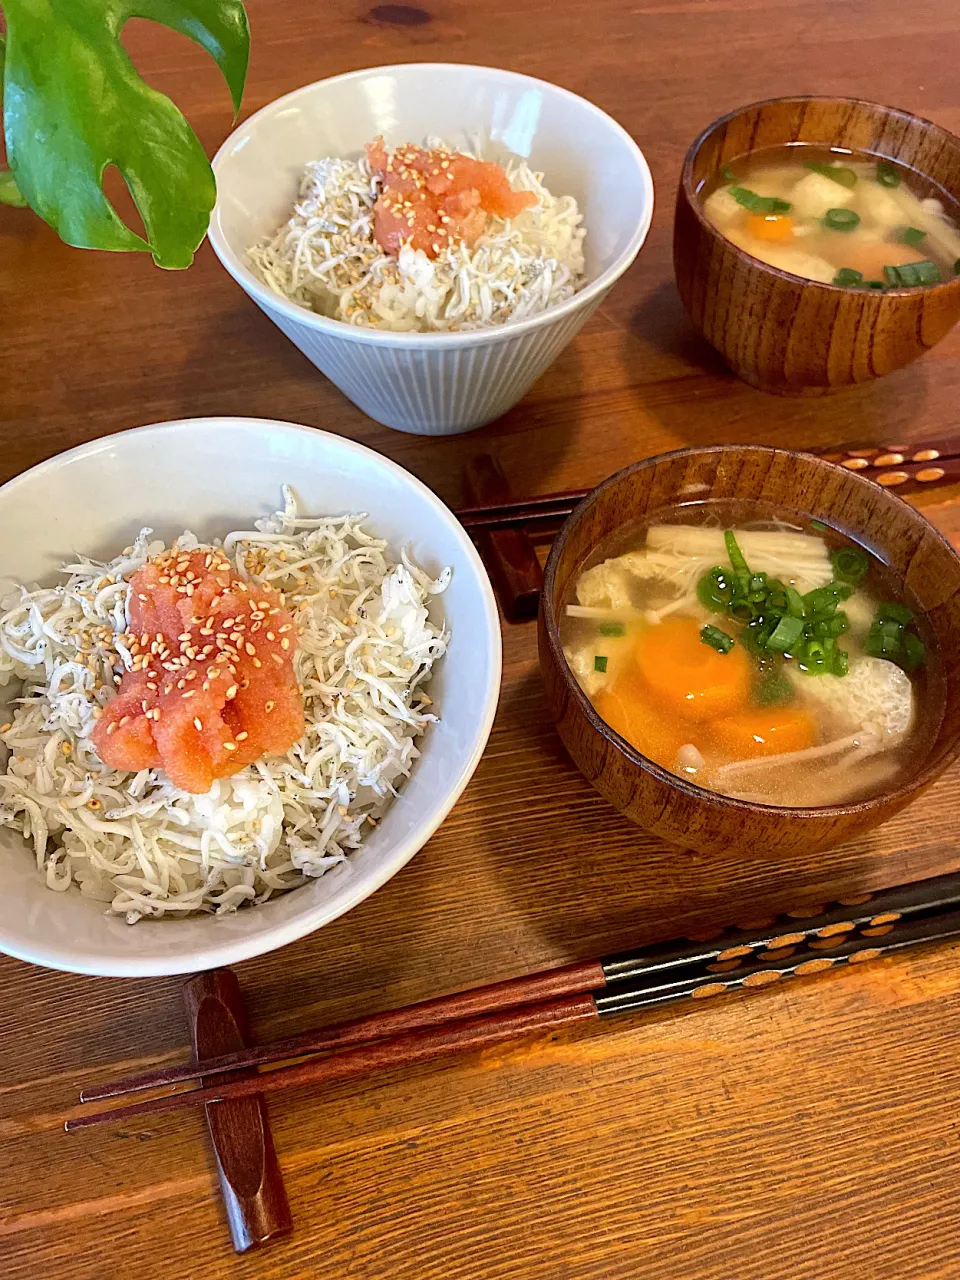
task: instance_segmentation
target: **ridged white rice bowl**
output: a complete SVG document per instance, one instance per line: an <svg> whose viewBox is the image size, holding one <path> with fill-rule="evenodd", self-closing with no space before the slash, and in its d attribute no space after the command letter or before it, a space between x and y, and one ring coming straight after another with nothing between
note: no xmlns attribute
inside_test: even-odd
<svg viewBox="0 0 960 1280"><path fill-rule="evenodd" d="M636 256L646 237L653 211L653 183L643 154L623 128L594 105L554 85L498 69L448 64L411 64L353 72L303 87L260 110L227 139L214 161L219 194L209 231L212 246L229 273L316 366L367 414L386 425L420 434L455 434L483 425L509 410L562 351ZM391 147L441 136L450 146L480 151L483 158L518 157L538 173L554 198L573 197L584 222L585 273L575 286L553 292L562 299L539 313L518 315L505 323L450 332L398 332L391 328L361 327L322 315L272 290L248 258L250 248L277 232L291 217L306 166L326 158L356 159L378 134Z"/></svg>
<svg viewBox="0 0 960 1280"><path fill-rule="evenodd" d="M133 901L112 904L108 886L84 883L96 868L80 857L38 866L37 851L14 826L0 824L0 951L40 964L82 973L129 976L190 972L243 960L291 942L349 910L390 878L417 852L450 810L475 768L487 740L498 700L501 662L498 614L484 566L460 524L429 490L396 465L360 445L313 429L251 419L198 419L138 429L93 442L42 464L0 487L0 588L56 585L60 567L84 557L107 562L130 546L144 526L167 545L188 528L205 544L270 515L288 483L301 512L329 516L366 513L362 527L386 541L385 563L402 565L404 552L428 589L423 599L440 655L429 675L429 722L388 772L399 793L371 823L354 822L352 793L328 811L333 825L310 837L319 852L312 866L306 846L293 861L306 874L306 883L270 896L259 893L269 882L270 861L265 861L255 906L207 899L201 906L218 914L150 917ZM35 776L40 762L13 741L10 767L47 793L48 781ZM324 843L339 825L338 854L330 859ZM5 718L11 717L15 685L3 690ZM205 798L180 795L170 802L194 799L202 828ZM323 640L313 630L299 642L305 652ZM59 824L56 811L43 801L52 832ZM371 543L370 571L383 561ZM139 820L141 837L151 829L148 814ZM76 740L67 760L75 760L84 744ZM62 733L49 736L54 749L62 749ZM425 640L422 621L406 618ZM374 613L380 609L379 597L367 596Z"/></svg>

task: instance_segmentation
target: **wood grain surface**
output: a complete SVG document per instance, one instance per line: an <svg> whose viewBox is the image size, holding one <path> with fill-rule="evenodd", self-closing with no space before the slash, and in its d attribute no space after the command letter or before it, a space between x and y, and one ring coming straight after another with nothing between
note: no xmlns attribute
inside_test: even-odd
<svg viewBox="0 0 960 1280"><path fill-rule="evenodd" d="M189 1054L178 980L116 981L57 975L0 957L0 1274L7 1280L306 1280L320 1275L355 1280L592 1280L603 1276L666 1280L948 1280L960 1275L960 1242L952 1226L960 1207L960 949L946 946L667 1016L626 1019L356 1081L276 1096L269 1113L295 1223L293 1236L239 1259L231 1248L202 1114L65 1137L61 1123L81 1087ZM245 112L306 81L377 62L442 59L496 64L556 80L608 109L639 139L653 166L659 205L646 249L567 353L507 418L475 434L442 441L403 436L364 420L239 291L204 248L191 272L160 273L146 259L72 252L27 213L0 209L1 479L78 442L140 423L202 413L256 414L315 424L366 442L410 468L450 502L463 501L463 465L480 450L496 456L517 495L592 484L636 458L682 445L742 440L798 446L926 440L954 432L960 382L960 333L891 378L820 401L771 399L736 380L686 321L670 275L671 214L683 154L710 120L746 101L807 92L882 98L960 132L960 12L946 0L647 0L469 5L449 0L423 7L249 0L254 46ZM877 833L813 859L699 857L666 848L622 819L577 775L545 718L533 625L507 628L501 712L479 771L446 824L406 869L365 904L310 938L237 970L258 1040L670 936L708 921L732 921L957 868L958 771ZM227 94L202 52L189 42L131 23L129 47L154 84L177 97L212 151L229 127ZM944 493L920 495L944 528L960 532L960 509Z"/></svg>

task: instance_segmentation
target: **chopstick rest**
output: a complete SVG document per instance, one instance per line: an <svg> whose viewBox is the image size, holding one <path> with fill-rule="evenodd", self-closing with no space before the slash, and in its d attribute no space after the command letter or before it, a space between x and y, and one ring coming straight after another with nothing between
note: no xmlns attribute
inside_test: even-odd
<svg viewBox="0 0 960 1280"><path fill-rule="evenodd" d="M225 1208L235 1250L240 1254L291 1232L293 1223L262 1093L209 1104L204 1107L215 1155ZM246 1013L237 978L230 969L221 969L195 975L183 987L183 997L197 1059L214 1058L248 1046ZM228 1078L222 1074L202 1077L203 1085L216 1086ZM241 1074L248 1078L257 1074L249 1069Z"/></svg>
<svg viewBox="0 0 960 1280"><path fill-rule="evenodd" d="M516 623L536 616L542 584L542 570L533 544L527 532L521 527L509 527L476 534L479 548L493 579L496 592L508 621ZM491 455L482 454L470 460L465 470L465 486L472 502L480 503L502 503L509 499L508 481L498 463Z"/></svg>

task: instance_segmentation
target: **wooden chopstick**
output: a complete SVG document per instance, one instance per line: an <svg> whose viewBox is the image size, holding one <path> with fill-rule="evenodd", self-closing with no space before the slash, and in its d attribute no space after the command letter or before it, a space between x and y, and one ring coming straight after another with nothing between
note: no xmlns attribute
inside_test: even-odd
<svg viewBox="0 0 960 1280"><path fill-rule="evenodd" d="M521 501L513 501L461 509L456 515L463 526L470 531L509 526L516 526L549 520L556 521L565 519L591 490L573 490L563 493L544 495Z"/></svg>
<svg viewBox="0 0 960 1280"><path fill-rule="evenodd" d="M781 957L787 947L807 946L816 951L859 930L865 938L887 934L900 920L960 911L960 873L896 887L820 910L798 909L760 923L724 930L709 942L681 940L651 945L599 960L591 960L496 983L347 1022L318 1028L279 1041L212 1058L170 1066L86 1089L80 1095L81 1102L100 1101L130 1093L196 1081L203 1076L272 1065L296 1057L375 1041L433 1026L568 995L600 991L608 985L655 975L663 979L695 973L706 976L752 960Z"/></svg>
<svg viewBox="0 0 960 1280"><path fill-rule="evenodd" d="M86 1089L79 1095L82 1102L98 1101L132 1092L192 1081L209 1074L231 1072L332 1049L349 1047L444 1023L598 988L604 985L603 971L599 961L588 961L500 982L372 1015L346 1023L318 1028L269 1044L238 1051L209 1060L162 1067L154 1071Z"/></svg>
<svg viewBox="0 0 960 1280"><path fill-rule="evenodd" d="M69 1118L64 1125L67 1132L120 1120L261 1093L268 1093L306 1083L329 1083L363 1075L376 1068L432 1060L468 1048L491 1045L545 1029L551 1029L576 1021L599 1016L595 1002L589 993L570 995L477 1017L425 1028L346 1050L340 1053L261 1073L252 1078L242 1078L213 1087L181 1092L107 1111Z"/></svg>
<svg viewBox="0 0 960 1280"><path fill-rule="evenodd" d="M960 937L960 910L906 920L884 940L869 935L837 935L829 939L829 952L792 954L778 959L761 956L738 966L734 972L696 973L651 982L649 973L632 982L612 984L604 991L578 993L434 1026L426 1027L327 1056L196 1089L68 1119L64 1128L69 1132L113 1122L122 1121L310 1084L327 1084L366 1075L372 1070L435 1060L464 1050L497 1044L583 1020L605 1017L767 985L787 978L811 976L844 963L856 963L889 954L906 947Z"/></svg>

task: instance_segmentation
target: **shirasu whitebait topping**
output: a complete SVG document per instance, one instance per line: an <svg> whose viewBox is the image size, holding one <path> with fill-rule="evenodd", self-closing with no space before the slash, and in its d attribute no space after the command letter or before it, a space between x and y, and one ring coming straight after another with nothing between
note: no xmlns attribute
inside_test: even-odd
<svg viewBox="0 0 960 1280"><path fill-rule="evenodd" d="M433 259L405 245L396 258L383 252L373 235L373 211L380 187L365 157L356 161L329 157L306 165L293 215L276 233L266 236L248 250L248 261L255 273L278 295L324 316L360 326L402 331L452 331L477 329L535 315L572 296L584 281L583 219L573 196L554 197L524 160L513 158L505 167L512 188L534 191L538 203L508 222L491 215L487 228L471 248L462 242L445 248ZM447 145L429 138L428 146Z"/></svg>
<svg viewBox="0 0 960 1280"><path fill-rule="evenodd" d="M223 551L242 580L267 583L283 592L297 626L296 674L303 693L307 732L286 755L265 757L199 796L177 789L160 769L120 773L101 764L88 736L132 659L118 638L127 630L128 579L150 558L165 549L146 528L123 553L105 565L82 557L65 567L66 584L48 588L20 588L3 599L0 621L0 682L13 697L0 733L6 759L0 777L0 822L27 837L49 888L64 891L73 885L133 923L143 917L229 911L294 887L344 861L381 816L419 755L416 740L435 717L422 687L447 646L448 631L428 618L428 599L446 589L450 570L433 580L403 553L399 564L365 526L366 515L308 518L299 516L292 493L284 489L285 509L223 539ZM202 544L185 532L174 545L187 551Z"/></svg>

